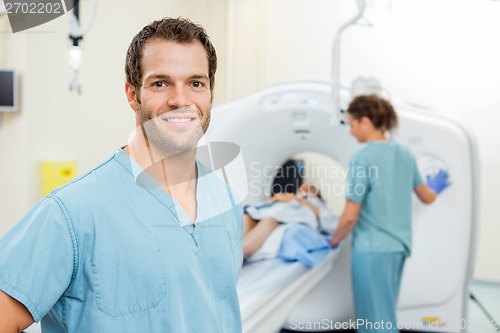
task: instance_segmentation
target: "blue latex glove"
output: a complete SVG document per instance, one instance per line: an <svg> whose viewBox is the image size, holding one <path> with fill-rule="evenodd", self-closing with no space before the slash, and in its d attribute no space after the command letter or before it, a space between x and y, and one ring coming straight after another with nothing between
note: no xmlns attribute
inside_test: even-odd
<svg viewBox="0 0 500 333"><path fill-rule="evenodd" d="M438 173L434 176L426 175L427 180L427 186L437 194L439 194L447 187L451 184L449 180L449 174L446 170L440 169Z"/></svg>

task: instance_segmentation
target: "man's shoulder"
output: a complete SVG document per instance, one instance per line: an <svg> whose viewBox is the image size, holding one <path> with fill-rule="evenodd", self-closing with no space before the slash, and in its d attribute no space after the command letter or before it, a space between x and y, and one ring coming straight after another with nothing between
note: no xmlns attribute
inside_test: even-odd
<svg viewBox="0 0 500 333"><path fill-rule="evenodd" d="M117 153L115 153L101 163L94 167L89 171L71 181L67 184L60 187L51 192L48 196L53 196L68 200L75 196L81 198L87 195L96 196L99 192L108 190L122 175L126 170L115 158Z"/></svg>

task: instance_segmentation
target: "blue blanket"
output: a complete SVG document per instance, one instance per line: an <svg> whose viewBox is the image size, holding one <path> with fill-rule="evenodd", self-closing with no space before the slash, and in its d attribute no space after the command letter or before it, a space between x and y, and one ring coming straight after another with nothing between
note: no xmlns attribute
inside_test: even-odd
<svg viewBox="0 0 500 333"><path fill-rule="evenodd" d="M307 267L313 267L320 263L332 249L329 244L329 240L330 236L326 236L318 233L306 225L300 224L296 224L287 229L285 232L281 246L279 251L277 257L287 261L298 261L302 263Z"/></svg>

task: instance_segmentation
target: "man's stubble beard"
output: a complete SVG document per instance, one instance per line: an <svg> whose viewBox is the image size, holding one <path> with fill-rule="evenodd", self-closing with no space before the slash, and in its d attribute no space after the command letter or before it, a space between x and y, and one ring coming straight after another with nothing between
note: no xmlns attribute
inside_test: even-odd
<svg viewBox="0 0 500 333"><path fill-rule="evenodd" d="M201 113L195 106L188 106L196 109L197 119L194 129L183 130L167 129L165 123L162 117L172 112L179 116L188 112L180 110L187 107L181 108L167 112L152 118L150 112L141 106L138 111L139 112L141 128L143 133L146 137L148 144L161 151L168 156L185 152L195 148L198 142L207 130L209 126L211 118L211 107L207 109L206 118L203 122L200 118ZM192 112L188 114L192 115Z"/></svg>

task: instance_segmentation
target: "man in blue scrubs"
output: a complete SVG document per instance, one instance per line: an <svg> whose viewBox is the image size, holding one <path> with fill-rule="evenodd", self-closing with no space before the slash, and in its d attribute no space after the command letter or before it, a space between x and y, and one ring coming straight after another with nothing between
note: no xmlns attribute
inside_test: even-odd
<svg viewBox="0 0 500 333"><path fill-rule="evenodd" d="M149 332L236 333L242 331L236 284L242 262L242 211L227 183L197 159L197 143L209 126L216 67L216 53L204 30L188 20L165 18L144 27L134 38L127 53L125 90L129 104L135 113L137 128L128 145L118 150L102 164L67 185L57 189L37 203L0 241L0 333L20 332L34 321L41 321L43 333Z"/></svg>

